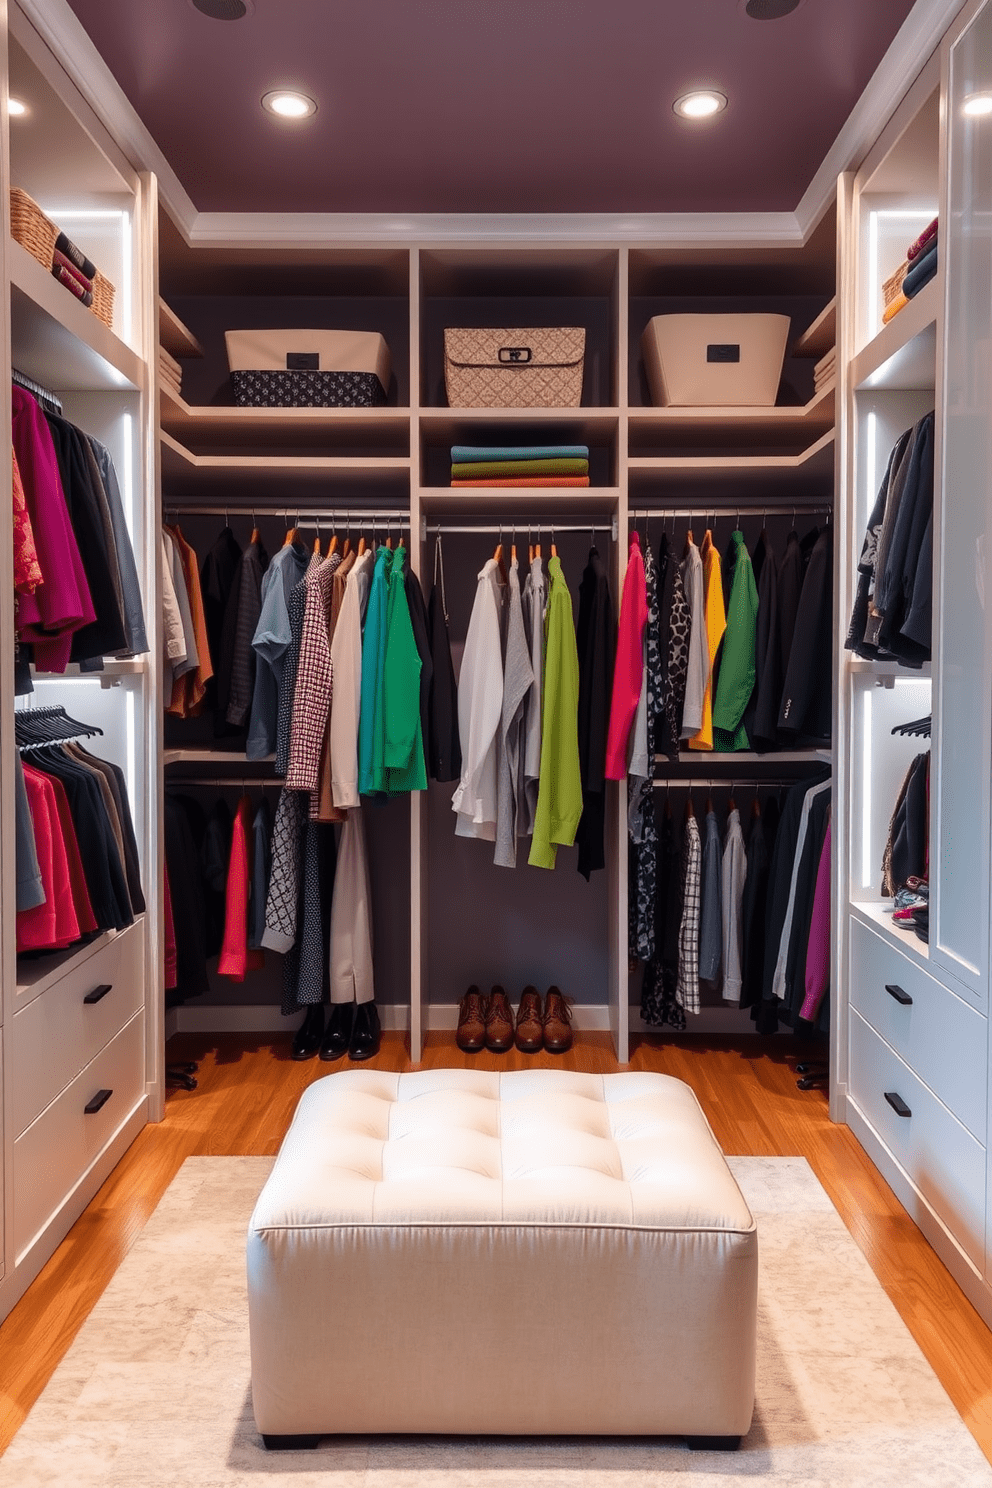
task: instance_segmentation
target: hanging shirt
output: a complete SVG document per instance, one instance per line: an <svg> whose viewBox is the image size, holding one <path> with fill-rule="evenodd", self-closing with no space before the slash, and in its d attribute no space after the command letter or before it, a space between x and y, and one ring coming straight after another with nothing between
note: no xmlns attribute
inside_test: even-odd
<svg viewBox="0 0 992 1488"><path fill-rule="evenodd" d="M115 466L108 449L92 436L85 436L96 460L108 503L121 580L125 623L128 637L128 654L137 655L149 651L141 593L132 543L126 520L120 488Z"/></svg>
<svg viewBox="0 0 992 1488"><path fill-rule="evenodd" d="M255 671L255 655L252 642L261 611L261 585L268 563L268 554L257 536L243 551L238 574L225 615L224 650L230 644L230 689L225 716L227 723L239 728L245 726L249 718Z"/></svg>
<svg viewBox="0 0 992 1488"><path fill-rule="evenodd" d="M363 657L363 627L365 623L374 561L372 551L368 550L357 559L347 579L343 601L331 645L331 662L334 684L330 729L331 784L333 805L341 810L357 807L359 803L359 741L362 695Z"/></svg>
<svg viewBox="0 0 992 1488"><path fill-rule="evenodd" d="M376 712L382 724L374 743L374 775L381 783L376 787L390 795L427 788L420 709L421 663L406 595L405 548L401 542L392 554L389 566L381 709Z"/></svg>
<svg viewBox="0 0 992 1488"><path fill-rule="evenodd" d="M544 671L544 619L547 591L541 556L534 555L522 591L522 607L525 633L529 646L534 685L526 696L523 726L524 816L521 835L527 836L533 833L539 788L542 724L542 710Z"/></svg>
<svg viewBox="0 0 992 1488"><path fill-rule="evenodd" d="M659 623L660 641L665 657L659 740L659 752L676 761L680 748L684 704L687 680L691 631L691 614L686 596L681 563L669 549L667 537L663 536L659 553L664 556L666 577ZM671 588L670 604L668 597L669 583Z"/></svg>
<svg viewBox="0 0 992 1488"><path fill-rule="evenodd" d="M582 791L578 741L579 666L571 599L558 557L552 557L548 566L550 590L546 622L545 685L540 784L534 832L528 862L533 866L554 868L558 845L572 846L582 811Z"/></svg>
<svg viewBox="0 0 992 1488"><path fill-rule="evenodd" d="M428 737L430 774L436 781L445 782L459 779L461 770L461 752L458 728L458 709L457 690L451 655L447 613L444 599L440 549L436 545L434 581L428 605L428 627L432 661L432 670L429 699L429 718Z"/></svg>
<svg viewBox="0 0 992 1488"><path fill-rule="evenodd" d="M642 690L645 659L644 650L644 634L647 618L646 581L638 534L634 531L630 537L628 562L623 584L606 756L606 779L621 780L626 772L629 738Z"/></svg>
<svg viewBox="0 0 992 1488"><path fill-rule="evenodd" d="M312 793L310 801L310 818L324 822L340 822L344 820L344 813L334 805L332 791L331 752L331 719L333 715L334 699L332 687L331 714L328 718L321 752L319 785L317 791ZM332 582L329 627L329 644L332 656L332 682L334 677L333 668L333 641L343 604L349 574L357 561L357 552L351 550L334 572Z"/></svg>
<svg viewBox="0 0 992 1488"><path fill-rule="evenodd" d="M700 915L700 939L698 975L703 980L716 981L720 975L722 944L722 916L721 853L719 830L715 813L711 810L706 814L702 864Z"/></svg>
<svg viewBox="0 0 992 1488"><path fill-rule="evenodd" d="M329 993L331 1003L367 1003L374 999L372 903L362 808L348 811L342 828L329 930Z"/></svg>
<svg viewBox="0 0 992 1488"><path fill-rule="evenodd" d="M726 627L726 618L722 585L720 557L712 540L711 533L707 530L702 547L705 601L704 609L706 633L707 676L703 694L700 728L688 741L688 749L709 750L713 749L712 694L714 665Z"/></svg>
<svg viewBox="0 0 992 1488"><path fill-rule="evenodd" d="M458 713L462 766L460 780L452 798L452 809L457 814L456 835L495 841L497 813L497 753L496 738L502 712L503 670L501 647L501 597L497 560L489 558L478 575L476 594L467 632L458 687Z"/></svg>
<svg viewBox="0 0 992 1488"><path fill-rule="evenodd" d="M578 851L578 870L588 882L591 872L605 868L605 759L616 637L614 614L607 570L597 550L593 546L580 584L577 638L579 660L579 699L578 732L583 798L583 810L576 836Z"/></svg>
<svg viewBox="0 0 992 1488"><path fill-rule="evenodd" d="M494 862L497 866L516 867L516 839L521 836L525 812L523 799L522 732L527 697L535 682L524 627L521 593L517 560L512 558L508 574L507 633L497 779L497 826Z"/></svg>
<svg viewBox="0 0 992 1488"><path fill-rule="evenodd" d="M391 555L391 551L381 544L376 554L362 643L361 676L361 705L358 734L359 764L359 792L364 795L383 789L380 775L381 765L376 762L376 740L382 736L383 678L385 655L388 597L387 568Z"/></svg>
<svg viewBox="0 0 992 1488"><path fill-rule="evenodd" d="M319 564L308 576L303 623L297 668L291 727L289 756L286 783L289 788L313 792L318 789L322 748L332 702L333 672L328 638L333 577L341 562L341 555L336 552Z"/></svg>
<svg viewBox="0 0 992 1488"><path fill-rule="evenodd" d="M755 658L756 682L747 717L747 730L750 743L757 749L774 747L777 740L777 723L781 694L782 673L778 629L778 566L767 532L763 532L755 552L754 568L761 562L757 581L758 602L757 606Z"/></svg>
<svg viewBox="0 0 992 1488"><path fill-rule="evenodd" d="M744 715L754 690L756 674L755 658L758 597L751 560L744 542L743 533L738 530L733 533L733 575L726 629L713 709L713 746L719 750L747 750L750 746L744 723Z"/></svg>
<svg viewBox="0 0 992 1488"><path fill-rule="evenodd" d="M271 561L262 581L260 615L252 640L252 645L256 655L256 669L246 750L247 759L262 759L275 752L277 743L279 699L284 674L286 657L292 638L289 614L289 601L293 590L306 573L308 554L302 543L292 542L281 547Z"/></svg>
<svg viewBox="0 0 992 1488"><path fill-rule="evenodd" d="M264 953L260 950L248 950L248 908L252 869L252 813L249 797L242 796L234 817L226 893L226 913L224 939L218 963L218 973L238 982L243 981L247 971L264 967Z"/></svg>
<svg viewBox="0 0 992 1488"><path fill-rule="evenodd" d="M811 923L804 970L804 997L801 1008L801 1017L807 1021L814 1022L829 984L830 956L830 882L831 860L831 824L828 820L818 866Z"/></svg>
<svg viewBox="0 0 992 1488"><path fill-rule="evenodd" d="M16 451L12 446L12 497L14 564L14 588L17 595L33 593L43 578L37 554L32 527L18 465Z"/></svg>
<svg viewBox="0 0 992 1488"><path fill-rule="evenodd" d="M186 717L198 716L203 707L208 683L214 673L209 648L200 579L194 549L186 542L179 527L166 528L171 537L180 561L183 583L185 587L195 647L196 667L186 669L183 676L175 678L172 694L167 711Z"/></svg>
<svg viewBox="0 0 992 1488"><path fill-rule="evenodd" d="M704 699L709 678L710 663L705 614L705 592L702 560L699 549L693 541L690 533L687 537L686 551L682 564L682 578L689 615L689 629L686 679L680 735L682 740L690 739L702 726Z"/></svg>
<svg viewBox="0 0 992 1488"><path fill-rule="evenodd" d="M685 823L681 869L681 902L682 908L678 942L678 965L676 997L684 1012L698 1013L700 1008L699 991L699 942L702 845L697 821L694 815L689 815Z"/></svg>
<svg viewBox="0 0 992 1488"><path fill-rule="evenodd" d="M778 723L781 730L790 734L803 733L826 739L831 733L832 711L833 577L833 536L831 527L826 527L819 534L813 547L801 592L789 662L785 675Z"/></svg>
<svg viewBox="0 0 992 1488"><path fill-rule="evenodd" d="M739 813L735 807L728 815L723 851L721 881L722 896L722 936L723 1000L740 1004L742 983L741 952L743 934L742 913L744 887L747 868L745 848Z"/></svg>

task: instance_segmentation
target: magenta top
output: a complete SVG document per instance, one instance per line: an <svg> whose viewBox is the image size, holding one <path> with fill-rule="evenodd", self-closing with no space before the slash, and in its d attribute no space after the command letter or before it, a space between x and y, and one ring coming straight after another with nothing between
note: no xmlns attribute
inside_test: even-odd
<svg viewBox="0 0 992 1488"><path fill-rule="evenodd" d="M29 393L14 384L12 391L13 442L43 578L33 593L20 596L18 610L18 636L35 645L35 664L45 671L64 672L70 658L72 633L95 620L95 611L63 491L53 442L43 411Z"/></svg>
<svg viewBox="0 0 992 1488"><path fill-rule="evenodd" d="M828 821L818 867L805 967L805 995L801 1010L801 1018L811 1022L815 1020L823 997L829 982L830 954L830 896L831 826Z"/></svg>
<svg viewBox="0 0 992 1488"><path fill-rule="evenodd" d="M645 573L638 534L631 533L628 561L621 599L618 639L607 742L605 779L622 780L626 770L628 739L640 698L644 659L644 635L647 619L647 603Z"/></svg>

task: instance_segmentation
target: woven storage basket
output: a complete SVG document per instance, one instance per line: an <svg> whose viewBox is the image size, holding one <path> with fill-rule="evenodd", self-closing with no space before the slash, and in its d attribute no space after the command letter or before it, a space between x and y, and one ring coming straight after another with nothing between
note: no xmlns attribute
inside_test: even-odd
<svg viewBox="0 0 992 1488"><path fill-rule="evenodd" d="M576 407L581 403L586 329L579 327L547 327L543 328L448 328L444 330L445 382L449 406L489 408L536 407L558 408Z"/></svg>
<svg viewBox="0 0 992 1488"><path fill-rule="evenodd" d="M39 206L20 188L10 188L11 235L48 270L52 270L55 247L61 230L48 219ZM108 326L112 327L115 286L97 270L92 282L93 302L89 309Z"/></svg>

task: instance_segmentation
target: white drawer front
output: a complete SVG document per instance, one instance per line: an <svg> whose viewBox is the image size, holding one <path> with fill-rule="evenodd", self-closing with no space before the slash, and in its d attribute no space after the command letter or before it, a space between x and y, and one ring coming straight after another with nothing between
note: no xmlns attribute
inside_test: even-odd
<svg viewBox="0 0 992 1488"><path fill-rule="evenodd" d="M986 1153L983 1147L856 1012L851 1013L851 1096L922 1195L977 1266L984 1266L985 1240ZM886 1097L887 1093L904 1103L912 1115L900 1115Z"/></svg>
<svg viewBox="0 0 992 1488"><path fill-rule="evenodd" d="M15 1137L19 1136L125 1025L143 1003L143 922L129 928L15 1014L11 1027L15 1053L12 1095Z"/></svg>
<svg viewBox="0 0 992 1488"><path fill-rule="evenodd" d="M19 1257L57 1210L136 1105L144 1091L144 1016L139 1012L14 1143L13 1174L14 1233L15 1254ZM108 1090L113 1093L91 1114L84 1108Z"/></svg>
<svg viewBox="0 0 992 1488"><path fill-rule="evenodd" d="M979 1140L985 1142L988 1053L986 1018L856 919L851 926L850 1002L917 1075Z"/></svg>

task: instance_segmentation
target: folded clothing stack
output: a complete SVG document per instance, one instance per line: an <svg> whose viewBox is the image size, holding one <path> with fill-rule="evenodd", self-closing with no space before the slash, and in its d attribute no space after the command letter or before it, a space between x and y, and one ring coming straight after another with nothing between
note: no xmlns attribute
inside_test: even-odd
<svg viewBox="0 0 992 1488"><path fill-rule="evenodd" d="M814 389L817 394L834 380L836 371L836 347L832 347L814 367Z"/></svg>
<svg viewBox="0 0 992 1488"><path fill-rule="evenodd" d="M451 486L457 487L589 487L589 448L583 445L555 445L488 447L464 446L451 446Z"/></svg>
<svg viewBox="0 0 992 1488"><path fill-rule="evenodd" d="M181 396L181 387L182 369L181 364L166 351L164 347L159 347L159 371L162 382L178 396Z"/></svg>
<svg viewBox="0 0 992 1488"><path fill-rule="evenodd" d="M52 257L52 274L87 307L93 306L96 267L63 233L59 233Z"/></svg>
<svg viewBox="0 0 992 1488"><path fill-rule="evenodd" d="M883 320L886 324L935 277L938 265L938 220L936 217L923 231L907 251L907 259L902 268L898 292L890 301L887 294Z"/></svg>

